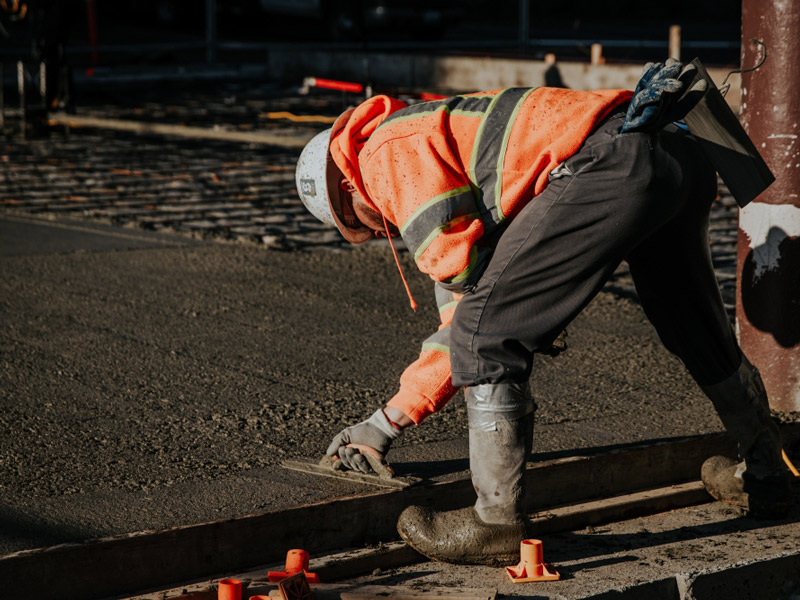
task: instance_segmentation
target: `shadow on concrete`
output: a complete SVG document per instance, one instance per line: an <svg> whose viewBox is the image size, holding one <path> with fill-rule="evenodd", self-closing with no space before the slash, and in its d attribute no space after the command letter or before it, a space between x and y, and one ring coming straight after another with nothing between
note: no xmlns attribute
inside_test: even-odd
<svg viewBox="0 0 800 600"><path fill-rule="evenodd" d="M569 533L559 534L559 546L558 555L560 561L587 560L569 568L572 572L597 566L592 559L599 556L607 556L613 553L629 551L634 552L643 548L652 548L660 546L699 540L711 547L715 546L714 538L727 535L762 529L766 526L786 525L800 522L800 508L796 504L789 516L781 520L767 521L744 517L721 520L702 525L680 527L659 532L651 532L644 530L633 533L619 534L603 533L602 527L591 530L591 533ZM674 547L665 549L666 554L677 552ZM621 556L617 560L626 561L629 557ZM616 559L602 559L606 561L612 561ZM717 543L724 545L724 540Z"/></svg>
<svg viewBox="0 0 800 600"><path fill-rule="evenodd" d="M24 548L42 548L64 543L66 540L81 541L95 536L97 532L93 531L84 531L80 528L64 524L57 524L42 518L34 517L24 513L14 507L6 506L0 506L0 530L5 538L9 540L9 545Z"/></svg>

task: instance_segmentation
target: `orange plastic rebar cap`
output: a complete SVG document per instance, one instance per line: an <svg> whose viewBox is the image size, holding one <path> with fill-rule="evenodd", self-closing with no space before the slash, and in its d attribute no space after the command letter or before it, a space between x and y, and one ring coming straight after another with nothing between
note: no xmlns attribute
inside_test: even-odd
<svg viewBox="0 0 800 600"><path fill-rule="evenodd" d="M242 600L242 584L240 580L234 579L220 579L218 587L218 600Z"/></svg>
<svg viewBox="0 0 800 600"><path fill-rule="evenodd" d="M518 583L541 581L554 581L560 579L560 574L549 564L543 562L543 558L542 541L534 539L522 540L520 549L521 561L516 567L506 567L506 571L513 582Z"/></svg>
<svg viewBox="0 0 800 600"><path fill-rule="evenodd" d="M268 580L271 582L278 582L299 572L304 572L309 583L320 583L319 578L316 574L308 572L309 564L309 555L307 551L300 549L292 549L287 552L284 571L280 572L268 572Z"/></svg>

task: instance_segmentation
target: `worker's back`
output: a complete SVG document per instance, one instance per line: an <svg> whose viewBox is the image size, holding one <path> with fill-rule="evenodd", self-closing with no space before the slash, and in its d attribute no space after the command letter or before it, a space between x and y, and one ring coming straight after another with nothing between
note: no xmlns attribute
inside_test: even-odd
<svg viewBox="0 0 800 600"><path fill-rule="evenodd" d="M331 147L333 157L348 178L358 178L368 201L399 227L420 268L440 281L464 281L470 273L479 270L480 250L472 250L481 238L517 212L526 201L546 187L549 172L579 149L585 138L603 118L630 99L630 92L619 90L583 92L553 88L514 88L462 96L404 107L396 101L383 96L374 97L357 108ZM342 168L341 147L348 147L350 156L358 154L358 173Z"/></svg>

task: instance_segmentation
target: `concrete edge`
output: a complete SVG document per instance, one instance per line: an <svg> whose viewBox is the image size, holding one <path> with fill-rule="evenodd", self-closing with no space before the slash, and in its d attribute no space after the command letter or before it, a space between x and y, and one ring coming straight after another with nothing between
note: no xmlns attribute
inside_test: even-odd
<svg viewBox="0 0 800 600"><path fill-rule="evenodd" d="M679 573L670 577L585 597L584 600L695 600L762 600L767 598L775 600L791 600L800 597L800 547L794 550L774 557L735 563L693 573Z"/></svg>
<svg viewBox="0 0 800 600"><path fill-rule="evenodd" d="M681 576L684 580L678 579L682 591L681 600L715 600L725 598L737 598L742 600L771 598L777 600L781 599L800 598L800 546L796 549L768 559L743 562L712 570Z"/></svg>

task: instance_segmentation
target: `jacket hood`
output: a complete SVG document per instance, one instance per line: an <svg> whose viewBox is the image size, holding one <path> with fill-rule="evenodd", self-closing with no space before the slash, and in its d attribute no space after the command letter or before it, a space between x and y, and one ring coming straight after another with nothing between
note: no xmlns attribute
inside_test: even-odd
<svg viewBox="0 0 800 600"><path fill-rule="evenodd" d="M335 163L342 173L368 202L374 206L374 202L365 191L358 162L358 155L376 129L391 114L407 106L405 102L383 95L379 95L369 99L358 106L343 113L334 124L331 135L330 152Z"/></svg>

